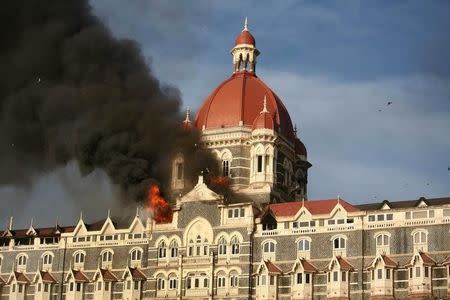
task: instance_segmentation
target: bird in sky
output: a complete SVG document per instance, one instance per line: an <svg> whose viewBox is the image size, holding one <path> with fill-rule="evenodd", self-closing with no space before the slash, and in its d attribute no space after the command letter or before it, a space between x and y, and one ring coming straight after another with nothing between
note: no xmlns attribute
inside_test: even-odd
<svg viewBox="0 0 450 300"><path fill-rule="evenodd" d="M391 105L393 102L392 101L388 101L387 104L387 106Z"/></svg>

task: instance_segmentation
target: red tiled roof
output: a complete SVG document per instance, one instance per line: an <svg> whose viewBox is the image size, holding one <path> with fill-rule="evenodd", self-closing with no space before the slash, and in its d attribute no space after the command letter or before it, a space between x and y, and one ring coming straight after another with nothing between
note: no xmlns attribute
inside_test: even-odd
<svg viewBox="0 0 450 300"><path fill-rule="evenodd" d="M72 270L73 275L75 280L75 282L89 282L89 280L87 276L80 270Z"/></svg>
<svg viewBox="0 0 450 300"><path fill-rule="evenodd" d="M305 272L310 273L314 273L318 271L318 270L312 263L305 259L301 259L300 261Z"/></svg>
<svg viewBox="0 0 450 300"><path fill-rule="evenodd" d="M129 267L130 272L133 280L145 280L147 279L145 275L140 269L136 268Z"/></svg>
<svg viewBox="0 0 450 300"><path fill-rule="evenodd" d="M275 216L279 217L283 217L294 216L300 209L304 205L307 210L313 215L324 214L329 214L339 202L347 212L354 212L359 210L344 200L340 199L328 199L326 200L310 200L302 202L291 202L272 204L269 205L269 208Z"/></svg>
<svg viewBox="0 0 450 300"><path fill-rule="evenodd" d="M382 258L384 262L385 266L392 268L396 268L397 267L397 263L392 260L391 258L386 255L381 255Z"/></svg>
<svg viewBox="0 0 450 300"><path fill-rule="evenodd" d="M107 269L100 269L101 274L104 281L118 281L117 277L109 270Z"/></svg>
<svg viewBox="0 0 450 300"><path fill-rule="evenodd" d="M15 271L14 274L15 278L17 282L25 283L29 284L30 282L29 278L22 272L19 272Z"/></svg>
<svg viewBox="0 0 450 300"><path fill-rule="evenodd" d="M43 282L46 283L57 283L57 281L53 275L49 272L45 271L40 271L40 274Z"/></svg>
<svg viewBox="0 0 450 300"><path fill-rule="evenodd" d="M276 265L270 261L264 261L265 264L269 273L280 274L282 274L282 270Z"/></svg>
<svg viewBox="0 0 450 300"><path fill-rule="evenodd" d="M420 252L419 254L421 257L423 261L424 265L429 265L431 266L436 264L436 263L429 255L424 252Z"/></svg>
<svg viewBox="0 0 450 300"><path fill-rule="evenodd" d="M259 116L257 116L253 123L252 128L253 130L258 129L269 129L274 130L274 123L273 118L270 112L261 112Z"/></svg>
<svg viewBox="0 0 450 300"><path fill-rule="evenodd" d="M340 269L346 271L353 271L354 269L354 267L345 259L340 256L337 256L336 258L340 266Z"/></svg>

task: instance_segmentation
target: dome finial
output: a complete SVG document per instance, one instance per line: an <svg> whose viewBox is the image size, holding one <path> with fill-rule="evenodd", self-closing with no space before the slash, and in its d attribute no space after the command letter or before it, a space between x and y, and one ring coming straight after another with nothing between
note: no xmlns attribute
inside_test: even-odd
<svg viewBox="0 0 450 300"><path fill-rule="evenodd" d="M246 16L245 18L243 31L248 31L248 20Z"/></svg>
<svg viewBox="0 0 450 300"><path fill-rule="evenodd" d="M267 100L266 95L264 95L263 104L263 110L259 113L263 114L261 113L267 113L269 112L267 108Z"/></svg>

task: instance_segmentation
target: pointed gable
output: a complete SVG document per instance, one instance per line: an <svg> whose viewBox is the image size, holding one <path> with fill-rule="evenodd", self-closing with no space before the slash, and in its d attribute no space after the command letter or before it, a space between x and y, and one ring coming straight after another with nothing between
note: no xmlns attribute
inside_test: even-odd
<svg viewBox="0 0 450 300"><path fill-rule="evenodd" d="M260 274L261 272L265 271L269 274L274 274L276 275L281 274L283 273L280 267L275 264L269 260L263 260L259 265L254 275Z"/></svg>
<svg viewBox="0 0 450 300"><path fill-rule="evenodd" d="M293 273L300 267L302 271L303 271L306 273L314 273L318 272L318 269L309 261L304 258L299 258L301 259L297 259L292 268L291 273Z"/></svg>
<svg viewBox="0 0 450 300"><path fill-rule="evenodd" d="M38 274L40 275L40 279L41 277L43 283L47 283L52 284L57 283L57 281L54 276L54 275L47 271L39 271Z"/></svg>
<svg viewBox="0 0 450 300"><path fill-rule="evenodd" d="M105 221L100 231L101 234L114 234L115 232L115 227L110 217L108 217Z"/></svg>
<svg viewBox="0 0 450 300"><path fill-rule="evenodd" d="M382 263L384 267L389 268L397 268L398 266L399 265L395 262L389 257L388 256L383 254L383 255L378 254L374 259L371 264L367 267L368 270L373 269L375 268L378 263Z"/></svg>
<svg viewBox="0 0 450 300"><path fill-rule="evenodd" d="M337 265L340 270L347 271L354 271L355 268L350 264L347 260L340 256L337 256L333 258L328 265L327 269L325 270L330 271L333 269L334 265Z"/></svg>
<svg viewBox="0 0 450 300"><path fill-rule="evenodd" d="M105 282L117 282L118 280L118 279L110 270L101 268L97 270L93 278L93 280L98 280L96 279L100 278Z"/></svg>
<svg viewBox="0 0 450 300"><path fill-rule="evenodd" d="M128 276L129 276L135 281L143 281L147 279L145 275L139 268L135 267L127 267L123 274L122 279L124 279Z"/></svg>
<svg viewBox="0 0 450 300"><path fill-rule="evenodd" d="M71 269L66 278L66 281L69 281L71 278L76 282L86 283L90 281L89 280L87 276L83 271L79 270Z"/></svg>
<svg viewBox="0 0 450 300"><path fill-rule="evenodd" d="M185 195L180 199L181 203L189 202L206 201L219 201L221 200L221 196L210 189L206 185L203 180L203 176L199 176L199 179L197 184L190 192Z"/></svg>
<svg viewBox="0 0 450 300"><path fill-rule="evenodd" d="M11 277L13 277L17 283L28 284L31 282L29 278L22 272L20 272L14 271Z"/></svg>
<svg viewBox="0 0 450 300"><path fill-rule="evenodd" d="M416 262L419 262L426 266L435 266L436 264L436 263L427 253L423 252L419 252L419 253L413 255L413 256L410 261L406 266L407 267L415 266Z"/></svg>

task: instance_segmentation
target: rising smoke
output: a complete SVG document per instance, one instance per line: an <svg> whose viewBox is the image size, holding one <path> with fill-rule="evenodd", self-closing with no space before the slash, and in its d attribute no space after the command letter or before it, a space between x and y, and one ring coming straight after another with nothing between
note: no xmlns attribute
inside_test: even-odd
<svg viewBox="0 0 450 300"><path fill-rule="evenodd" d="M216 164L210 153L199 147L199 136L197 132L180 130L180 122L183 118L180 112L181 100L179 91L175 88L162 85L146 64L136 41L114 38L109 31L91 12L88 1L82 0L19 1L4 2L0 11L0 65L2 69L0 77L0 184L28 184L32 178L53 170L75 160L83 174L88 174L97 169L102 169L121 190L124 201L141 201L146 197L150 183L161 183L164 190L168 183L171 156L178 151L183 152L189 165L185 168L192 180L205 168L214 169Z"/></svg>

